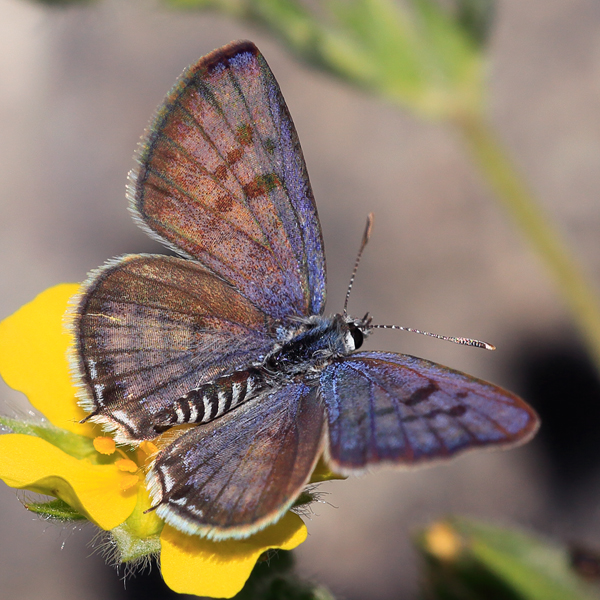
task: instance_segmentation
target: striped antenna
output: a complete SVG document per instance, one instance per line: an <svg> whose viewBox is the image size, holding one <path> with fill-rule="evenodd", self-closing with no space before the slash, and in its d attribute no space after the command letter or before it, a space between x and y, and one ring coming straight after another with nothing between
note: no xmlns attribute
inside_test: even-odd
<svg viewBox="0 0 600 600"><path fill-rule="evenodd" d="M374 217L374 213L368 213L367 221L360 247L355 263L348 287L343 310L344 316L347 316L347 306L359 264L364 250L370 238Z"/></svg>
<svg viewBox="0 0 600 600"><path fill-rule="evenodd" d="M495 346L486 342L469 338L461 337L445 336L425 331L418 330L418 329L393 325L366 325L363 329L395 329L415 333L448 341L461 345L471 346L488 350L496 350Z"/></svg>

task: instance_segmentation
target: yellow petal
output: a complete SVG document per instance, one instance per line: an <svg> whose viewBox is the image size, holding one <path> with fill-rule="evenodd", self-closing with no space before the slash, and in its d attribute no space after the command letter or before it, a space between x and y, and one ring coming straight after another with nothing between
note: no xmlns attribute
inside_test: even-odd
<svg viewBox="0 0 600 600"><path fill-rule="evenodd" d="M348 477L341 475L332 472L322 456L321 456L318 461L316 466L311 476L310 483L317 483L336 479L343 480Z"/></svg>
<svg viewBox="0 0 600 600"><path fill-rule="evenodd" d="M121 478L120 489L122 491L126 491L132 488L137 485L140 481L140 477L137 475L126 474Z"/></svg>
<svg viewBox="0 0 600 600"><path fill-rule="evenodd" d="M120 471L113 465L93 465L87 460L79 460L65 453L44 440L33 436L18 434L0 435L0 477L10 487L26 489L60 498L94 522L103 529L110 530L125 521L134 510L137 497L135 488L126 492L121 492L122 478L131 476Z"/></svg>
<svg viewBox="0 0 600 600"><path fill-rule="evenodd" d="M11 316L0 323L0 373L8 385L24 393L34 407L43 413L54 425L82 435L94 436L92 425L78 423L86 415L76 402L75 391L71 381L66 353L70 343L70 335L65 332L63 325L63 316L67 308L68 301L79 289L79 284L61 284L43 292Z"/></svg>
<svg viewBox="0 0 600 600"><path fill-rule="evenodd" d="M242 589L260 555L269 548L293 549L306 539L307 531L303 522L296 514L288 512L279 522L246 539L238 540L213 541L195 536L186 535L166 524L161 535L161 570L165 581L170 588L177 592L217 598L230 598Z"/></svg>
<svg viewBox="0 0 600 600"><path fill-rule="evenodd" d="M158 516L154 510L149 510L153 504L147 490L144 486L138 486L138 494L136 506L134 510L127 520L125 525L133 535L142 540L159 536L164 526L164 522Z"/></svg>

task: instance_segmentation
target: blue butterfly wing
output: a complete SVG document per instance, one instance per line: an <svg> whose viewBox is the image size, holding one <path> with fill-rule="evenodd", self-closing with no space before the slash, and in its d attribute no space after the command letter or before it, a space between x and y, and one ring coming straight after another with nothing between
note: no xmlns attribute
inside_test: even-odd
<svg viewBox="0 0 600 600"><path fill-rule="evenodd" d="M320 223L299 141L290 115L277 83L263 56L251 42L234 42L206 56L185 71L158 111L139 157L139 166L130 190L131 207L142 227L178 252L196 260L228 282L259 308L275 319L321 314L325 301L325 261Z"/></svg>
<svg viewBox="0 0 600 600"><path fill-rule="evenodd" d="M228 284L193 261L158 255L130 255L111 262L91 275L74 303L70 326L76 340L72 360L79 388L79 396L85 409L93 414L93 419L115 430L119 441L150 439L157 436L154 415L200 385L227 373L246 368L251 360L260 360L274 345L274 322Z"/></svg>
<svg viewBox="0 0 600 600"><path fill-rule="evenodd" d="M301 383L293 383L250 400L233 411L205 425L188 430L158 454L148 475L147 481L159 516L178 529L190 534L197 534L215 539L246 537L276 521L289 509L308 481L322 451L324 434L324 411L315 388Z"/></svg>
<svg viewBox="0 0 600 600"><path fill-rule="evenodd" d="M472 448L487 446L509 446L529 440L538 428L538 419L534 411L522 400L508 391L465 374L422 359L406 355L378 352L360 352L330 364L320 376L321 394L327 409L329 440L326 452L333 471L349 474L380 463L408 465L449 457Z"/></svg>

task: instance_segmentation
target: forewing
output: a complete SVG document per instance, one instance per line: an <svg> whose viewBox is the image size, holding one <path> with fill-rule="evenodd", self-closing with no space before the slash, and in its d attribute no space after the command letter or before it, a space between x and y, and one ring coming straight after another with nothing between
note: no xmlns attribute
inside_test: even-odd
<svg viewBox="0 0 600 600"><path fill-rule="evenodd" d="M508 446L526 442L538 428L538 416L524 401L506 390L462 373L425 360L406 355L374 352L355 354L328 366L321 376L321 393L327 409L329 436L328 454L333 471L349 474L379 463L412 464L437 459L443 459L472 448L487 446Z"/></svg>
<svg viewBox="0 0 600 600"><path fill-rule="evenodd" d="M290 384L251 400L221 418L187 431L159 453L148 475L147 482L159 516L178 529L190 534L197 534L217 539L246 537L276 521L288 510L307 483L322 450L324 426L324 413L315 388L310 388L302 384Z"/></svg>
<svg viewBox="0 0 600 600"><path fill-rule="evenodd" d="M94 415L93 419L116 429L118 441L146 439L156 437L153 416L192 389L221 375L261 360L274 344L271 319L252 305L228 284L192 261L165 256L131 255L111 262L92 275L75 301L71 326L75 339L73 365L84 407Z"/></svg>
<svg viewBox="0 0 600 600"><path fill-rule="evenodd" d="M230 283L257 306L275 318L321 314L325 300L325 264L321 230L304 160L296 132L278 85L264 58L251 42L235 42L213 52L185 71L158 111L142 149L131 192L131 204L142 225L176 250L194 258Z"/></svg>

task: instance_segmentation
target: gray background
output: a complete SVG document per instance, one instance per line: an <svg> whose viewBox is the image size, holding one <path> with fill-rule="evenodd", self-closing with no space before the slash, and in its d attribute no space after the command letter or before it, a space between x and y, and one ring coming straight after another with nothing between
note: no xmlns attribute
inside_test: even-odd
<svg viewBox="0 0 600 600"><path fill-rule="evenodd" d="M267 58L281 86L300 135L318 205L326 243L329 278L329 312L340 310L367 212L375 211L375 229L354 289L349 309L358 316L369 310L379 323L395 323L448 334L483 338L499 347L495 354L395 332L378 332L367 347L416 354L510 387L516 384L512 366L520 348L533 343L541 346L574 336L570 321L541 264L504 215L464 153L460 140L450 128L424 122L297 63L265 33L215 15L173 12L148 2L104 1L86 8L53 9L23 0L0 0L0 319L8 315L45 288L60 282L77 282L107 258L127 252L161 251L130 221L123 192L134 149L151 114L184 67L212 49L237 38L252 38ZM471 514L503 523L521 524L561 539L598 540L600 522L597 501L600 478L594 475L564 511L547 485L548 464L537 444L511 452L474 454L447 465L407 472L384 471L322 487L328 493L309 525L309 539L298 551L300 571L331 587L342 598L412 598L418 583L417 564L410 548L409 534L434 518L450 513ZM491 116L519 167L584 264L595 285L599 283L600 167L600 5L594 0L501 0L490 50L489 72ZM107 599L118 579L86 545L95 533L92 527L68 529L45 523L26 512L10 489L0 483L0 598ZM25 404L20 395L1 384L5 413ZM577 410L577 398L565 398L565 410Z"/></svg>

